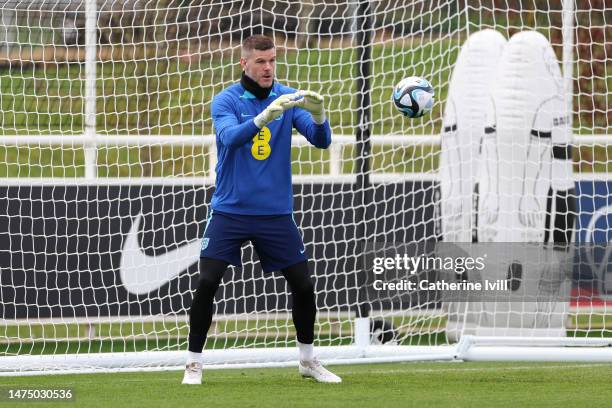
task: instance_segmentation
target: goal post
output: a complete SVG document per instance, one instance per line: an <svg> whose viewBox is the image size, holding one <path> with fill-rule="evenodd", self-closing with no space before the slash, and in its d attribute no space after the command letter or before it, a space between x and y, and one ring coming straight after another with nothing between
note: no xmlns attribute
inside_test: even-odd
<svg viewBox="0 0 612 408"><path fill-rule="evenodd" d="M239 79L239 46L246 34L264 33L274 37L277 48L277 81L323 94L332 130L332 146L327 150L314 149L296 132L291 141L295 217L310 256L318 308L315 330L317 353L322 360L337 363L454 360L611 361L608 269L612 208L610 93L604 59L609 42L611 9L605 2L464 0L428 2L373 0L354 2L269 0L264 2L178 1L145 2L78 0L39 0L32 2L8 2L0 8L0 198L0 292L0 375L178 369L186 358L189 307L198 279L197 261L215 179L216 151L210 111L212 96ZM263 274L251 244L243 247L241 268L229 267L216 296L214 321L203 353L207 368L294 366L298 356L288 288L280 273ZM486 250L493 277L511 289L494 288L478 299L470 293L420 287L420 281L463 281L458 258L478 258ZM417 75L431 81L437 99L431 114L419 119L405 119L392 105L392 87L404 77ZM562 208L573 217L574 237L567 244L576 254L563 258L544 244L544 219ZM540 116L531 88L540 95L560 76L565 115L546 115L562 108L551 102ZM476 51L469 57L481 64L465 64L465 45L484 31L500 39L498 53ZM506 61L528 60L529 40L548 51L545 63L504 72ZM498 71L526 81L529 86L497 80ZM432 263L412 273L406 258ZM548 219L550 244L559 226ZM449 238L448 225L460 225L454 240ZM531 167L512 168L518 157ZM537 75L548 72L553 80L546 82ZM487 276L468 274L471 283Z"/></svg>

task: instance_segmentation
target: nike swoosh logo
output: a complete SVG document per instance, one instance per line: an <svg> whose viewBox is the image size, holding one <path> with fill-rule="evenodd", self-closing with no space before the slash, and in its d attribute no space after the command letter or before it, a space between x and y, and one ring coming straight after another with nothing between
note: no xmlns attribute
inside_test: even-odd
<svg viewBox="0 0 612 408"><path fill-rule="evenodd" d="M300 249L300 254L303 254L305 252L305 248L301 250Z"/></svg>
<svg viewBox="0 0 612 408"><path fill-rule="evenodd" d="M241 113L241 116L244 117L248 117L253 116L253 115Z"/></svg>
<svg viewBox="0 0 612 408"><path fill-rule="evenodd" d="M158 255L151 256L144 253L140 246L138 236L143 215L138 214L127 235L121 255L119 271L121 281L128 292L137 295L147 294L159 288L177 276L199 260L201 243L200 239L193 240L174 250Z"/></svg>

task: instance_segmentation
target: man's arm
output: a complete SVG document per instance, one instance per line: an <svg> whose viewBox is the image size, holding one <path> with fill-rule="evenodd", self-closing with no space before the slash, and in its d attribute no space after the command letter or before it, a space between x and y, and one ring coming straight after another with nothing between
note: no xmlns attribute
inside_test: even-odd
<svg viewBox="0 0 612 408"><path fill-rule="evenodd" d="M296 94L304 97L297 102L293 117L293 125L311 144L319 148L326 149L331 143L331 131L329 123L326 118L325 111L323 105L323 99L320 95L310 91L300 91Z"/></svg>
<svg viewBox="0 0 612 408"><path fill-rule="evenodd" d="M236 115L228 98L217 97L213 99L211 110L213 125L216 130L218 141L225 146L230 147L238 147L244 145L254 137L260 130L255 124L253 120L251 120L241 123Z"/></svg>
<svg viewBox="0 0 612 408"><path fill-rule="evenodd" d="M286 94L276 99L258 115L253 119L241 124L228 98L214 98L211 109L213 121L218 137L220 143L228 147L239 147L249 142L263 127L276 118L281 116L285 110L293 107L297 103L296 99L297 94Z"/></svg>
<svg viewBox="0 0 612 408"><path fill-rule="evenodd" d="M318 148L325 149L331 144L331 129L328 121L326 119L321 125L314 122L310 114L306 111L300 108L294 109L293 122L294 127L313 145Z"/></svg>

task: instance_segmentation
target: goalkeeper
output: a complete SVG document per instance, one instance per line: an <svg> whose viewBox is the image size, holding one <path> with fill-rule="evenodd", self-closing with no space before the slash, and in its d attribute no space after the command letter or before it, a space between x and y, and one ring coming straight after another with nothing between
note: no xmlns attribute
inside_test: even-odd
<svg viewBox="0 0 612 408"><path fill-rule="evenodd" d="M216 188L211 201L211 210L204 234L200 259L200 277L190 311L189 349L183 384L202 384L202 351L212 319L214 295L229 264L241 266L241 244L246 241L252 242L265 272L280 271L289 284L293 301L292 316L296 330L300 358L299 372L320 382L341 382L340 378L323 367L314 355L313 345L316 310L314 288L307 262L307 256L301 235L293 219L293 200L291 174L291 146L292 128L296 128L314 146L324 149L331 144L331 130L325 115L322 96L310 91L297 91L274 81L276 56L274 43L269 37L259 35L246 38L242 45L240 63L243 70L240 82L233 84L214 97L211 109L216 136L218 163L216 167Z"/></svg>

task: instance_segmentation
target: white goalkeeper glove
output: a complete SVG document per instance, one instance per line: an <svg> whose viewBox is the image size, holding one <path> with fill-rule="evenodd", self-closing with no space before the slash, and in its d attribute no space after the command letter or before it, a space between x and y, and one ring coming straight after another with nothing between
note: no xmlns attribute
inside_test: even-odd
<svg viewBox="0 0 612 408"><path fill-rule="evenodd" d="M323 104L323 97L319 94L315 92L311 91L299 91L297 94L303 97L299 102L298 100L297 106L306 110L311 113L312 116L315 123L320 124L324 123L326 119L325 112Z"/></svg>
<svg viewBox="0 0 612 408"><path fill-rule="evenodd" d="M282 115L284 111L293 107L297 105L298 103L297 99L302 97L297 92L292 94L286 94L282 95L271 103L271 104L258 115L254 118L254 122L257 127L261 129L273 120L278 118Z"/></svg>

